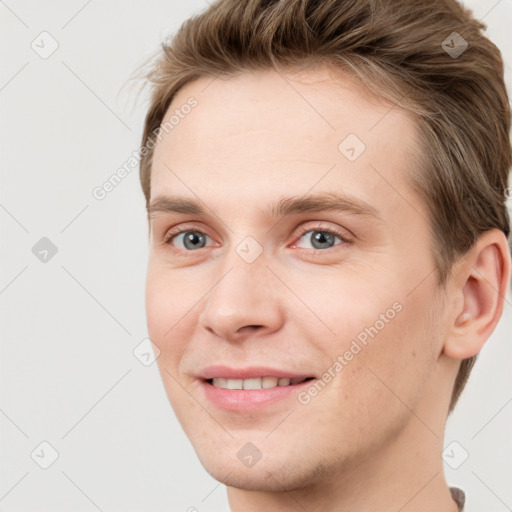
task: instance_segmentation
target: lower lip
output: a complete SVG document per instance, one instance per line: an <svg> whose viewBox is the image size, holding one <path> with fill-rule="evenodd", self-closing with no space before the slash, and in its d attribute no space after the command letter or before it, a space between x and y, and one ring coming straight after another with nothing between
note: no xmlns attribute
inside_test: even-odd
<svg viewBox="0 0 512 512"><path fill-rule="evenodd" d="M295 396L302 390L314 384L316 380L309 380L299 384L252 390L232 390L213 386L205 381L201 381L201 386L208 400L218 407L230 411L234 411L241 412L264 408L276 402Z"/></svg>

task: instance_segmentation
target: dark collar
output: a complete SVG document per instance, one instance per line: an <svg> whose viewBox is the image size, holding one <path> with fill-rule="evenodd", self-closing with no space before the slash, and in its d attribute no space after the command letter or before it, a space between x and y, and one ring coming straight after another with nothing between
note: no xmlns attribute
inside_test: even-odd
<svg viewBox="0 0 512 512"><path fill-rule="evenodd" d="M460 489L455 487L451 487L450 490L453 498L456 502L457 503L459 508L458 509L459 512L463 512L464 508L465 500L465 496L464 492Z"/></svg>

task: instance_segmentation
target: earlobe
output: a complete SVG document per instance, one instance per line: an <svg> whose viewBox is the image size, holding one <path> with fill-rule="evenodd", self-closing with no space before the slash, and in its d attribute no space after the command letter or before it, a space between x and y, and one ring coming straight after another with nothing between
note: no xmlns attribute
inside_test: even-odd
<svg viewBox="0 0 512 512"><path fill-rule="evenodd" d="M452 325L445 341L443 352L447 356L457 359L465 359L476 355L483 347L495 328L502 314L511 270L510 256L507 240L502 231L492 230L483 234L478 240L473 247L454 268L453 291L459 295L459 300L454 308Z"/></svg>

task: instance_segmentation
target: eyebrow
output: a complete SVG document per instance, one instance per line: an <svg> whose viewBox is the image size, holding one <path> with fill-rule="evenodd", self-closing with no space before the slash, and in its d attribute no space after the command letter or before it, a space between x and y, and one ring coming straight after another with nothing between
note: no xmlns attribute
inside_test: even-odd
<svg viewBox="0 0 512 512"><path fill-rule="evenodd" d="M264 212L265 216L271 219L287 215L323 211L345 212L357 215L373 217L378 220L382 220L380 213L371 205L355 197L337 193L323 193L304 197L293 196L280 198L276 203L268 205ZM202 204L196 200L180 196L157 196L150 204L148 208L148 218L160 213L173 213L206 216L206 210Z"/></svg>

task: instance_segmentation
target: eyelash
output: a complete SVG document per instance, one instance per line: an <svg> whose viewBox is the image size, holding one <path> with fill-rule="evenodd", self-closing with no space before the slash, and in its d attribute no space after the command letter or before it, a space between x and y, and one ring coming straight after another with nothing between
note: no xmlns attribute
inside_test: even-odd
<svg viewBox="0 0 512 512"><path fill-rule="evenodd" d="M311 249L297 248L300 250L311 252L315 254L328 252L329 250L339 246L351 243L351 241L343 231L332 228L325 228L321 226L305 226L300 228L297 236L299 241L307 232L318 232L327 233L333 235L341 240L341 243L326 249ZM172 241L179 235L188 232L195 232L206 235L211 238L208 234L193 226L182 228L178 231L169 230L164 236L163 241L163 245L171 245ZM196 251L185 251L184 252L192 253ZM183 251L180 249L174 249L177 251Z"/></svg>
<svg viewBox="0 0 512 512"><path fill-rule="evenodd" d="M298 239L302 238L303 235L309 232L317 232L328 233L337 237L340 238L342 243L334 246L328 249L306 249L298 248L300 249L310 251L314 251L314 253L321 252L325 252L337 246L350 243L350 241L345 234L338 230L334 228L324 228L320 226L313 227L309 226L300 228L298 234Z"/></svg>

